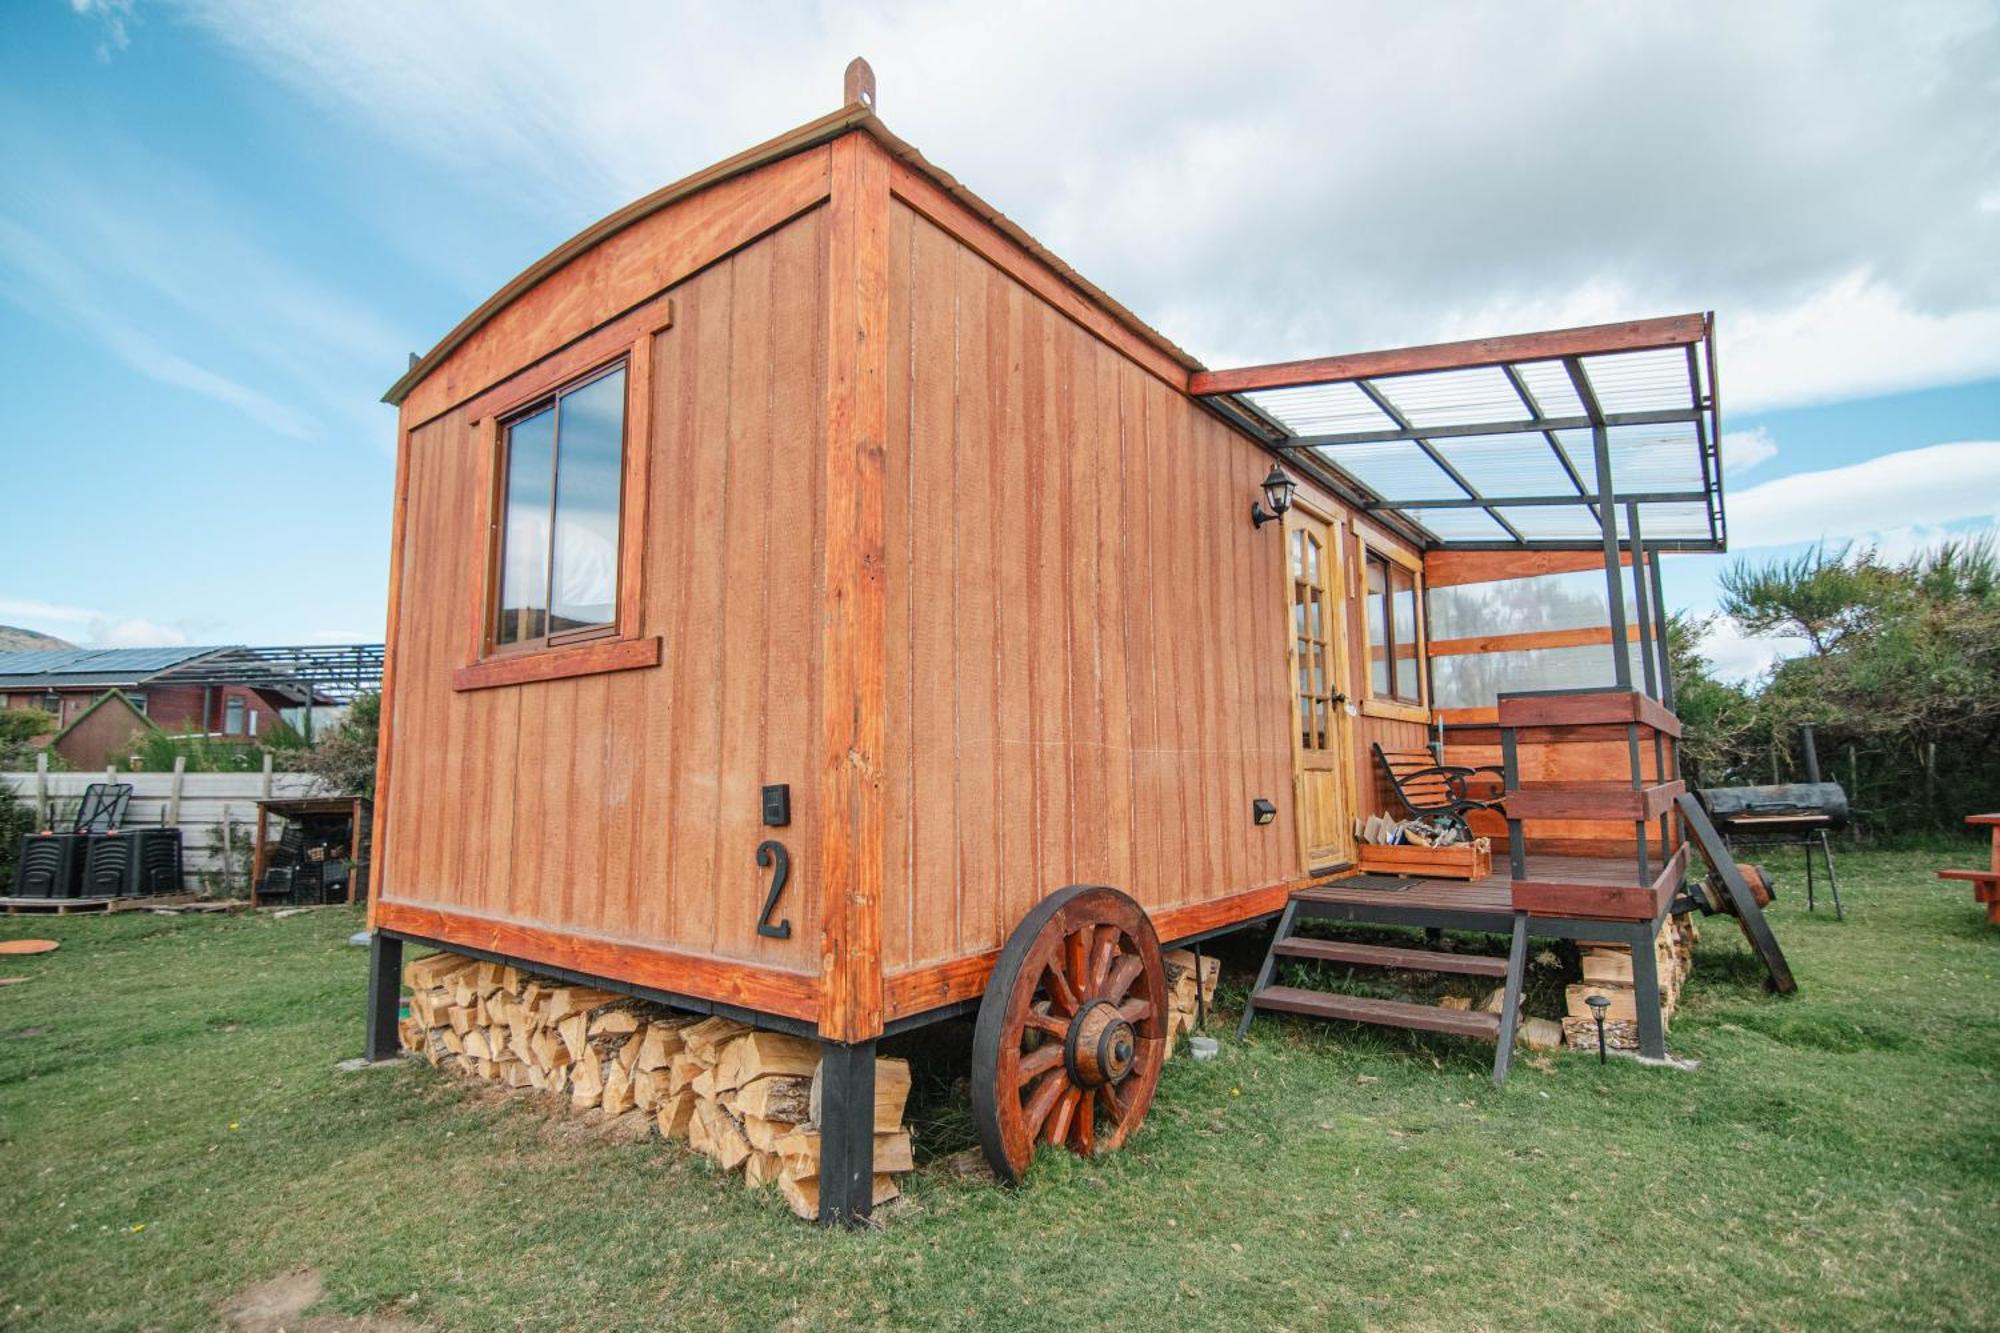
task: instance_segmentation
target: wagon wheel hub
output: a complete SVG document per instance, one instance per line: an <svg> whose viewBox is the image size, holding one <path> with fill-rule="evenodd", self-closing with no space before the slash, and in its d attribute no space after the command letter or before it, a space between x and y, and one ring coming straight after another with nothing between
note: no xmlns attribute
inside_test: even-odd
<svg viewBox="0 0 2000 1333"><path fill-rule="evenodd" d="M1107 887L1073 886L1048 897L1016 927L996 964L981 1004L974 1044L973 1107L988 1161L1003 1179L1019 1179L1040 1145L1056 1145L1087 1157L1119 1147L1145 1116L1166 1054L1166 988L1157 937L1143 909L1127 895Z"/></svg>
<svg viewBox="0 0 2000 1333"><path fill-rule="evenodd" d="M1118 1082L1130 1074L1137 1054L1137 1034L1131 1023L1122 1017L1117 1007L1107 1001L1099 1001L1091 1006L1071 1024L1065 1042L1065 1063L1072 1081L1081 1087L1093 1088Z"/></svg>

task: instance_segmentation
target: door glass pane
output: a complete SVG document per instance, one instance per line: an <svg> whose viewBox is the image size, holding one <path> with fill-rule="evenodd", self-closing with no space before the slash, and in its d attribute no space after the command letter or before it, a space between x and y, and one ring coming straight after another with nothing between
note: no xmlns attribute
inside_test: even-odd
<svg viewBox="0 0 2000 1333"><path fill-rule="evenodd" d="M1395 693L1398 698L1413 702L1419 700L1415 584L1414 574L1399 565L1391 567L1393 629L1395 646Z"/></svg>
<svg viewBox="0 0 2000 1333"><path fill-rule="evenodd" d="M1387 562L1371 555L1367 558L1365 567L1367 588L1365 615L1369 644L1370 691L1377 696L1389 696L1392 684L1387 645L1389 622L1387 616Z"/></svg>
<svg viewBox="0 0 2000 1333"><path fill-rule="evenodd" d="M533 415L516 421L508 427L506 455L508 468L501 563L501 599L495 642L505 644L540 638L546 633L546 617L550 510L556 413L553 405Z"/></svg>
<svg viewBox="0 0 2000 1333"><path fill-rule="evenodd" d="M626 373L621 368L564 396L559 403L560 453L556 483L556 520L551 585L550 634L612 622L615 612Z"/></svg>

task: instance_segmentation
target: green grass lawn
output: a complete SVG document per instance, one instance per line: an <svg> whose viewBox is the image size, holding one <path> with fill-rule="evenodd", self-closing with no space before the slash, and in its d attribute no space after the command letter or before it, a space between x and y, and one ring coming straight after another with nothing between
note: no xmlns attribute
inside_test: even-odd
<svg viewBox="0 0 2000 1333"><path fill-rule="evenodd" d="M0 963L27 983L0 988L0 1325L40 1329L211 1329L244 1286L310 1266L324 1279L320 1316L373 1315L436 1329L978 1327L1813 1327L2000 1326L2000 931L1933 867L1978 862L1970 843L1961 853L1842 855L1847 923L1804 913L1797 859L1770 858L1783 878L1773 921L1802 985L1795 998L1770 998L1733 922L1709 921L1669 1046L1702 1066L1690 1074L1570 1054L1521 1062L1504 1091L1488 1085L1489 1047L1270 1017L1211 1064L1171 1063L1145 1130L1124 1152L1092 1164L1046 1154L1019 1190L964 1177L948 1158L971 1141L963 1101L964 1029L940 1029L917 1043L922 1164L875 1231L827 1234L793 1220L772 1191L749 1192L676 1144L629 1138L415 1064L343 1074L334 1065L359 1051L366 956L344 942L359 914L0 918L0 935L60 938L59 953ZM1262 941L1229 952L1223 1003L1235 1003Z"/></svg>

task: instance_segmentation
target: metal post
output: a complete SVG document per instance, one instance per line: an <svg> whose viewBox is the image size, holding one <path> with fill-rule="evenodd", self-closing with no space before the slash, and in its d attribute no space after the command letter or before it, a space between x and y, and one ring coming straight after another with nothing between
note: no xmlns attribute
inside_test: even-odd
<svg viewBox="0 0 2000 1333"><path fill-rule="evenodd" d="M1633 932L1631 948L1639 1045L1641 1055L1653 1059L1665 1059L1664 1026L1660 997L1655 938L1655 926L1638 926Z"/></svg>
<svg viewBox="0 0 2000 1333"><path fill-rule="evenodd" d="M1501 739L1504 791L1510 793L1518 790L1518 758L1515 728L1504 726L1501 730ZM1509 834L1509 853L1511 876L1516 881L1526 879L1525 851L1521 819L1509 815L1507 819Z"/></svg>
<svg viewBox="0 0 2000 1333"><path fill-rule="evenodd" d="M1813 723L1801 724L1799 729L1801 750L1801 755L1805 770L1806 782L1817 785L1822 781Z"/></svg>
<svg viewBox="0 0 2000 1333"><path fill-rule="evenodd" d="M1608 429L1600 424L1593 427L1594 460L1603 534L1603 540L1610 622L1613 627L1614 679L1618 688L1629 690L1632 686L1628 648L1624 640L1624 629L1627 624L1623 593L1616 499L1612 482Z"/></svg>
<svg viewBox="0 0 2000 1333"><path fill-rule="evenodd" d="M1659 699L1658 680L1653 650L1653 636L1645 564L1645 548L1642 540L1638 504L1628 503L1626 511L1632 557L1634 604L1633 615L1637 625L1645 694ZM1614 630L1614 639L1622 644L1625 638L1625 627L1621 625Z"/></svg>
<svg viewBox="0 0 2000 1333"><path fill-rule="evenodd" d="M1659 551L1654 550L1649 569L1652 605L1655 618L1657 647L1660 672L1660 700L1670 711L1674 706L1674 695L1668 627L1668 616L1665 608Z"/></svg>
<svg viewBox="0 0 2000 1333"><path fill-rule="evenodd" d="M1525 912L1515 912L1508 964L1492 1079L1495 1088L1502 1086L1506 1080L1511 1063L1518 1025L1521 993L1529 934L1529 915Z"/></svg>
<svg viewBox="0 0 2000 1333"><path fill-rule="evenodd" d="M398 1014L400 1000L403 940L378 930L371 933L365 1051L366 1057L370 1062L394 1059L399 1051Z"/></svg>
<svg viewBox="0 0 2000 1333"><path fill-rule="evenodd" d="M825 1225L855 1225L865 1222L872 1211L875 1078L875 1042L850 1043L821 1042L820 1087L821 1150L818 1221Z"/></svg>

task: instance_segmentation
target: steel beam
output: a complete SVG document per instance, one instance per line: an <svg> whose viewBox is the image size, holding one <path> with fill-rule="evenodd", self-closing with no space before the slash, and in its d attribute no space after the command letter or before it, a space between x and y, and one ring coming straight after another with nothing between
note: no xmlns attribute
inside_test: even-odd
<svg viewBox="0 0 2000 1333"><path fill-rule="evenodd" d="M865 1223L872 1211L876 1043L872 1041L851 1044L827 1041L821 1043L820 1086L820 1157L818 1220L821 1224L851 1226Z"/></svg>

